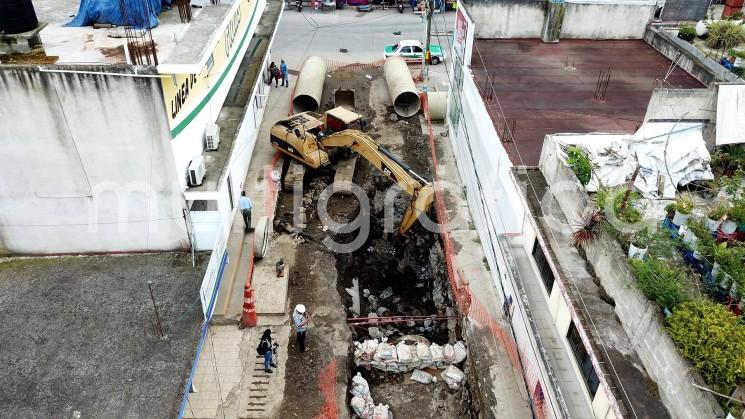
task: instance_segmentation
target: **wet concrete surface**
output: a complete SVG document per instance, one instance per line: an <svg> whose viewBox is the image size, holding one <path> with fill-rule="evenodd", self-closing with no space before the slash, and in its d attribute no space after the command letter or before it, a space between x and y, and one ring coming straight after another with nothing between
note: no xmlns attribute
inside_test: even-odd
<svg viewBox="0 0 745 419"><path fill-rule="evenodd" d="M83 418L138 417L143 418L170 418L176 415L186 377L195 351L203 316L198 291L207 264L208 254L198 254L196 268L192 268L190 255L185 253L161 253L161 254L24 259L0 263L0 309L2 342L0 352L0 413L2 417L33 418L71 418L78 411ZM156 322L147 281L153 281L154 293L166 338L156 336Z"/></svg>
<svg viewBox="0 0 745 419"><path fill-rule="evenodd" d="M590 132L627 133L634 132L641 123L657 80L665 79L672 62L641 40L562 40L558 43L544 43L537 39L513 39L509 40L478 40L474 42L472 61L473 73L498 134L515 164L537 165L545 135L556 133L581 133ZM676 66L662 85L672 88L703 88L700 82ZM610 79L604 91L605 100L594 100L601 71L610 71ZM487 80L487 72L493 86L493 93Z"/></svg>

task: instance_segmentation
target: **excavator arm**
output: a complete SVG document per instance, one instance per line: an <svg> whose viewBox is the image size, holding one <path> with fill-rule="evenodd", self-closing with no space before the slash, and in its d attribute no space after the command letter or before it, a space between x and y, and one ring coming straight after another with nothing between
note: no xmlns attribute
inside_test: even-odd
<svg viewBox="0 0 745 419"><path fill-rule="evenodd" d="M406 211L398 232L402 234L409 230L419 218L422 213L426 213L431 206L434 198L434 187L416 173L407 165L388 150L376 143L373 139L359 131L353 130L345 130L320 139L322 148L347 147L358 153L402 188L408 194L412 196L412 203Z"/></svg>

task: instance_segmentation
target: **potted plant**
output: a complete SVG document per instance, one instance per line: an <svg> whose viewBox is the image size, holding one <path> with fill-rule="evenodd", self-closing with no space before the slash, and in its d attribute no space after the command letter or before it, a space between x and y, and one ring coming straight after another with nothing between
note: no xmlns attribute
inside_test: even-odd
<svg viewBox="0 0 745 419"><path fill-rule="evenodd" d="M689 193L683 193L676 197L674 204L675 212L672 223L677 226L681 226L685 225L688 220L691 213L694 207L694 201L692 195Z"/></svg>
<svg viewBox="0 0 745 419"><path fill-rule="evenodd" d="M592 164L587 154L582 149L573 145L568 147L566 151L567 155L567 162L572 171L573 171L582 185L585 186L590 182L592 175Z"/></svg>
<svg viewBox="0 0 745 419"><path fill-rule="evenodd" d="M629 246L628 253L628 257L634 259L643 259L647 252L650 239L650 235L646 228L641 230L634 234L630 241Z"/></svg>
<svg viewBox="0 0 745 419"><path fill-rule="evenodd" d="M706 225L710 232L714 232L718 230L723 218L727 215L728 208L725 204L720 202L715 205L714 207L710 208L707 214Z"/></svg>
<svg viewBox="0 0 745 419"><path fill-rule="evenodd" d="M745 232L745 201L738 201L734 207L730 209L728 218L735 224L737 225L736 230L739 232ZM731 228L731 224L729 227Z"/></svg>
<svg viewBox="0 0 745 419"><path fill-rule="evenodd" d="M671 202L664 207L664 210L666 214L666 219L672 220L674 218L675 212L675 203Z"/></svg>

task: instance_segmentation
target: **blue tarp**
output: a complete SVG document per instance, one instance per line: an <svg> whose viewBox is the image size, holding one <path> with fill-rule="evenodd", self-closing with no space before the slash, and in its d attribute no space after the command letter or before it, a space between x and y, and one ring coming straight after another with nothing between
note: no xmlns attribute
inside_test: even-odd
<svg viewBox="0 0 745 419"><path fill-rule="evenodd" d="M79 10L77 14L72 21L67 24L67 26L75 27L90 26L96 23L103 24L111 24L119 26L132 26L140 28L149 27L155 27L159 24L158 17L163 5L170 5L173 0L81 0ZM122 3L123 3L126 10L122 10ZM127 18L125 20L125 11Z"/></svg>

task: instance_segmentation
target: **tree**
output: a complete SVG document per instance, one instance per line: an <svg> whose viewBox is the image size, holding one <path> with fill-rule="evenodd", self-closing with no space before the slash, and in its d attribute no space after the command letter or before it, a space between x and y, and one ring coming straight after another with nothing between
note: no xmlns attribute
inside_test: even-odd
<svg viewBox="0 0 745 419"><path fill-rule="evenodd" d="M706 301L682 303L668 319L668 330L679 351L692 362L695 367L709 384L722 386L728 389L745 378L745 327L737 322L737 318L724 307L718 304Z"/></svg>

